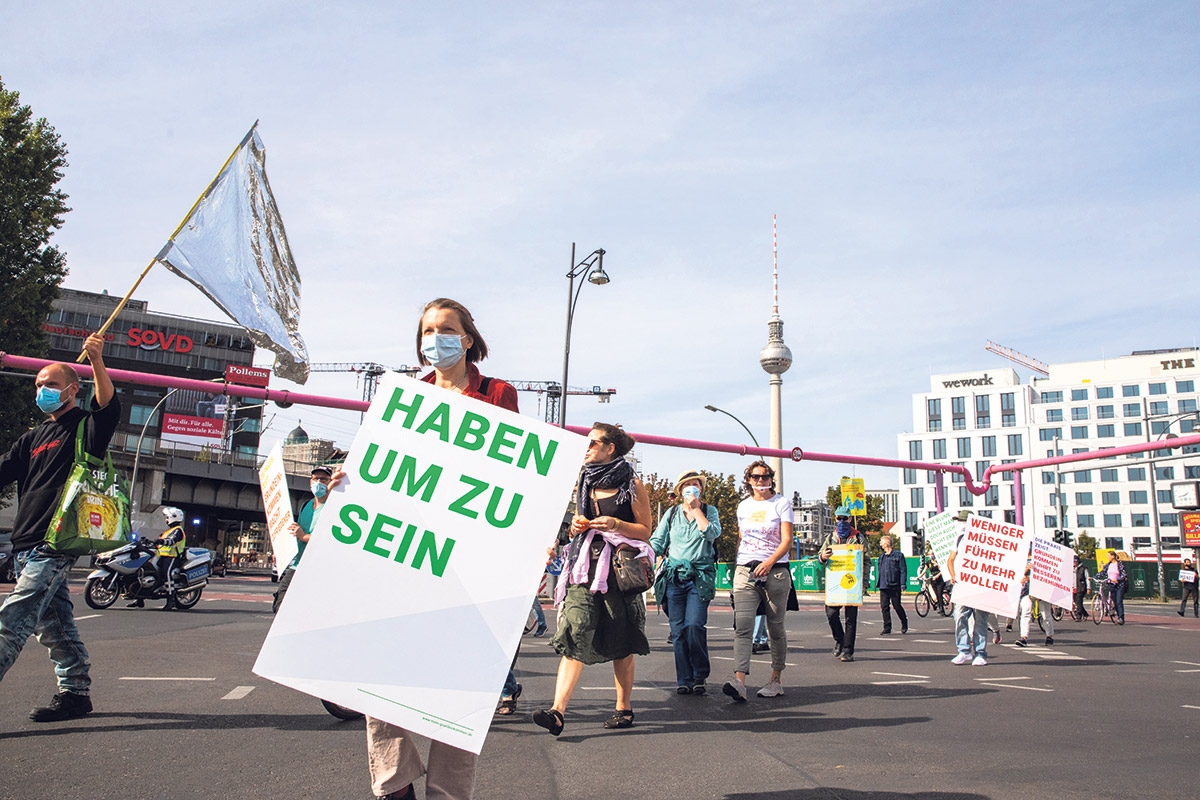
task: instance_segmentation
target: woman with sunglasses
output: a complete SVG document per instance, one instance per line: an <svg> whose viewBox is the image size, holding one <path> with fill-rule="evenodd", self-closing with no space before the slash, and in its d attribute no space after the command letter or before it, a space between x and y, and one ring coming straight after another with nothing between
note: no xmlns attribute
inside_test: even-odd
<svg viewBox="0 0 1200 800"><path fill-rule="evenodd" d="M745 680L749 674L755 616L760 602L765 603L773 674L756 695L766 698L784 695L781 674L785 666L787 641L784 621L792 577L789 565L789 555L793 539L793 511L790 501L775 491L774 470L763 460L751 462L744 472L743 488L749 496L740 503L738 509L739 543L733 585L735 639L734 644L734 677L724 684L723 691L736 702L745 702L747 698Z"/></svg>
<svg viewBox="0 0 1200 800"><path fill-rule="evenodd" d="M535 711L533 721L556 737L563 731L565 711L585 665L612 661L616 688L615 712L604 723L604 728L623 729L633 726L632 696L635 655L649 655L650 649L644 632L645 607L641 591L622 592L609 570L617 547L631 547L653 564L654 553L649 544L651 516L648 492L625 457L636 442L618 426L596 422L589 433L589 444L577 489L576 512L568 532L571 538L556 593L560 626L549 644L561 655L552 708Z"/></svg>

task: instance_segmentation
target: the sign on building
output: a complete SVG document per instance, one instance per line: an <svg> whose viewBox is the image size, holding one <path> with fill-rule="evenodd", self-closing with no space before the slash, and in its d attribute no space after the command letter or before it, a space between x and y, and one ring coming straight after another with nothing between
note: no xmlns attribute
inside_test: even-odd
<svg viewBox="0 0 1200 800"><path fill-rule="evenodd" d="M225 380L230 383L248 386L268 387L271 374L269 369L237 364L227 364L225 371Z"/></svg>

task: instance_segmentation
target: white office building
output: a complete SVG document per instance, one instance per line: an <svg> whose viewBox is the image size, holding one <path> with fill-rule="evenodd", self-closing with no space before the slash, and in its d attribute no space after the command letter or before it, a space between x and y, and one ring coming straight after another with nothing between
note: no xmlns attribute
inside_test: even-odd
<svg viewBox="0 0 1200 800"><path fill-rule="evenodd" d="M913 396L914 432L899 435L899 458L966 465L978 481L986 466L1048 457L1058 453L1092 452L1198 431L1196 383L1200 378L1200 349L1182 350L1146 351L1111 359L1048 366L1048 377L1037 376L1024 385L1012 368L933 376L929 392ZM1157 455L1135 454L1034 471L1024 477L1024 525L1045 535L1060 528L1093 536L1100 545L1136 552L1154 550L1156 531L1161 531L1163 550L1176 560L1181 541L1179 512L1171 506L1171 483L1200 477L1200 447L1192 446ZM1010 471L983 496L972 496L960 478L946 479L945 509L968 508L983 515L1014 520L1013 475ZM912 530L937 511L933 472L905 468L901 472L900 513L904 531Z"/></svg>

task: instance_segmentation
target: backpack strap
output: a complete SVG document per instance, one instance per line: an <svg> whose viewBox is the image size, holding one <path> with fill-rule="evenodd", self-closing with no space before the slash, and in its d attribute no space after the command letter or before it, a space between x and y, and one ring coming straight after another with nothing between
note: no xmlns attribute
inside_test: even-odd
<svg viewBox="0 0 1200 800"><path fill-rule="evenodd" d="M481 377L481 381L479 387L479 393L486 396L490 387L491 379L492 378L484 376L486 377Z"/></svg>

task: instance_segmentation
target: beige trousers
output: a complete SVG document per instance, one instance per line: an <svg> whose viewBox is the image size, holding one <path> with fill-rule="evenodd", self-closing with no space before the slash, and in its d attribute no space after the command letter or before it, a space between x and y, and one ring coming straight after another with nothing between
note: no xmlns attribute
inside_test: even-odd
<svg viewBox="0 0 1200 800"><path fill-rule="evenodd" d="M401 791L422 776L426 776L426 800L471 800L475 779L477 755L437 741L431 742L427 769L412 741L412 736L407 730L367 715L366 724L368 759L373 793L378 797Z"/></svg>

